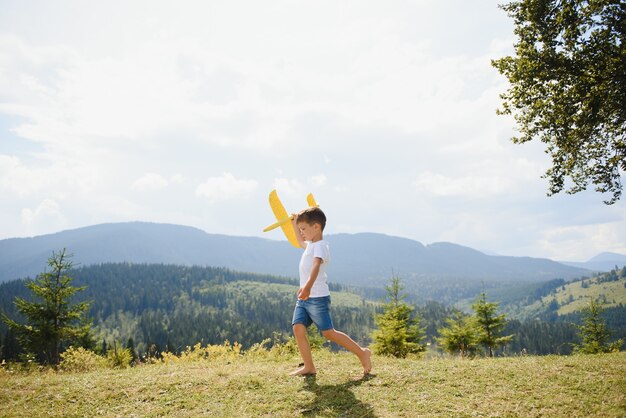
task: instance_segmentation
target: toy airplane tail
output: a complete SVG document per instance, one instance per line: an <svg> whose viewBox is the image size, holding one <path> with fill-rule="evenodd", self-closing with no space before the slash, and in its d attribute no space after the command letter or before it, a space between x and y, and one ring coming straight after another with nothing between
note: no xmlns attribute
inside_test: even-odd
<svg viewBox="0 0 626 418"><path fill-rule="evenodd" d="M292 222L293 216L288 214L278 196L276 190L272 190L269 196L269 200L270 206L276 218L277 222L263 229L264 232L272 230L280 226L288 241L296 248L300 248L300 245L296 236L296 231L294 230ZM310 192L306 199L309 207L319 206Z"/></svg>

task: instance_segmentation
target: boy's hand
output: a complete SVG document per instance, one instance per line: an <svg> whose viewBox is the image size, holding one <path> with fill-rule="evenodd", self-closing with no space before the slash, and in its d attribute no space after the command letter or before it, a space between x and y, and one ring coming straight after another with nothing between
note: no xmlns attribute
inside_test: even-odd
<svg viewBox="0 0 626 418"><path fill-rule="evenodd" d="M300 300L307 300L309 297L310 293L310 289L303 287L298 290L297 298Z"/></svg>

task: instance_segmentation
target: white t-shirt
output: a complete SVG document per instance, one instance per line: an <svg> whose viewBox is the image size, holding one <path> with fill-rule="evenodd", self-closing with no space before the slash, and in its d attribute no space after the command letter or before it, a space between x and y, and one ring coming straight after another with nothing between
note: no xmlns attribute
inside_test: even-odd
<svg viewBox="0 0 626 418"><path fill-rule="evenodd" d="M322 259L318 275L311 290L309 297L320 297L329 296L330 293L327 281L326 267L330 261L330 254L328 242L322 240L315 242L307 242L307 245L302 255L299 266L300 282L300 287L304 287L310 276L313 265L314 258L318 258Z"/></svg>

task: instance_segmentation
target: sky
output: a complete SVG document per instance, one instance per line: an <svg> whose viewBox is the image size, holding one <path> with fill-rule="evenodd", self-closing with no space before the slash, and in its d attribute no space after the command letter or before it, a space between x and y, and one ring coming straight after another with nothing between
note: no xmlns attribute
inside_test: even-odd
<svg viewBox="0 0 626 418"><path fill-rule="evenodd" d="M426 244L447 241L502 255L545 257L557 260L584 261L604 251L626 254L626 199L610 207L602 203L607 197L593 192L547 197L547 180L540 177L551 164L540 141L517 146L509 140L516 133L513 119L495 114L508 81L490 65L490 61L513 53L513 23L497 5L499 1L477 0L319 1L66 1L0 0L0 239L33 236L102 223L133 221L161 222L193 226L210 233L284 239L278 229L264 234L261 229L275 221L267 200L274 187L290 213L306 208L306 195L312 191L329 218L326 233L377 232L414 239Z"/></svg>

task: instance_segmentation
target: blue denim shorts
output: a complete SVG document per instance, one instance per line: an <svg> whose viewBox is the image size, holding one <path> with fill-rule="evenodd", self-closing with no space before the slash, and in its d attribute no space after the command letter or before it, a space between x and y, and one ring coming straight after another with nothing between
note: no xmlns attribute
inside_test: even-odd
<svg viewBox="0 0 626 418"><path fill-rule="evenodd" d="M330 314L330 307L331 301L329 295L324 297L315 297L304 300L298 300L295 307L292 321L292 325L298 324L302 324L308 327L314 322L320 332L334 328Z"/></svg>

